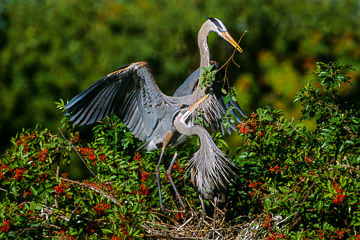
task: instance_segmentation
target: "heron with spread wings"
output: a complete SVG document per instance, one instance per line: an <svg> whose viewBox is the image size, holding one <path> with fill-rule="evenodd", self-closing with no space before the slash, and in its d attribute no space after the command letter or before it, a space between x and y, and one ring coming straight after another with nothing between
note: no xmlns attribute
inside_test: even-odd
<svg viewBox="0 0 360 240"><path fill-rule="evenodd" d="M122 67L104 77L73 98L65 107L70 118L74 125L88 125L99 121L112 114L116 114L132 133L136 137L145 142L142 147L147 150L162 148L161 154L155 171L156 175L160 199L160 208L163 209L159 176L159 168L165 148L169 146L175 146L183 142L189 135L198 135L200 139L200 148L189 163L193 170L192 178L198 191L206 198L211 198L216 191L224 187L230 173L229 162L215 144L206 130L199 126L194 126L194 117L190 117L196 108L200 108L209 124L217 124L218 120L226 113L227 106L221 97L213 92L211 86L201 89L197 81L192 79L191 87L189 94L181 93L176 96L168 96L161 92L157 86L146 62L137 62ZM203 25L199 33L199 48L207 48L207 36L210 31L214 31L240 51L242 50L229 34L223 24L217 19L209 18ZM207 66L211 63L208 56L209 64L204 59L201 49L201 66ZM170 180L177 195L178 193L170 177ZM184 205L179 196L179 201L184 209ZM210 92L207 96L206 91Z"/></svg>

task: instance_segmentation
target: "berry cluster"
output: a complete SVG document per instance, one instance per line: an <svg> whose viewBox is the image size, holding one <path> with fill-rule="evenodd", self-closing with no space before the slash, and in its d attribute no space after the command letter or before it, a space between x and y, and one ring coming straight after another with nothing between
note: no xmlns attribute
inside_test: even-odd
<svg viewBox="0 0 360 240"><path fill-rule="evenodd" d="M85 156L87 160L91 162L92 165L96 165L98 158L101 161L105 162L107 159L108 158L104 155L97 155L95 154L95 150L92 148L84 147L80 147L79 150L81 153L81 154Z"/></svg>
<svg viewBox="0 0 360 240"><path fill-rule="evenodd" d="M148 187L147 189L146 182L148 181L150 174L147 172L142 168L141 169L140 167L139 172L141 179L141 184L137 184L137 189L139 190L130 192L134 194L138 194L141 196L147 196L149 192ZM142 157L140 154L136 152L133 158L134 161L136 162L140 162L142 161ZM141 200L144 201L144 200L145 199Z"/></svg>
<svg viewBox="0 0 360 240"><path fill-rule="evenodd" d="M251 196L255 196L255 193L260 191L260 190L264 188L263 184L260 182L249 180L249 185L247 186L253 190L251 191L250 191L247 193Z"/></svg>
<svg viewBox="0 0 360 240"><path fill-rule="evenodd" d="M265 136L264 129L263 125L267 123L266 122L260 119L258 115L258 113L252 113L250 118L248 120L244 121L237 125L238 131L239 134L240 132L240 135L247 136L250 134L255 134L254 138L257 138L258 142L259 141ZM248 140L246 140L245 145L248 143Z"/></svg>
<svg viewBox="0 0 360 240"><path fill-rule="evenodd" d="M48 155L48 150L47 148L43 148L45 149L43 150L36 155L35 157L39 159L41 162L45 162L46 159Z"/></svg>
<svg viewBox="0 0 360 240"><path fill-rule="evenodd" d="M344 192L345 191L338 186L339 185L333 184L334 190L335 188L336 193L334 201L334 203L338 205L342 205L343 202L345 197Z"/></svg>
<svg viewBox="0 0 360 240"><path fill-rule="evenodd" d="M69 199L73 198L72 197L72 195L68 193L69 186L62 181L59 185L54 186L54 190L56 195L60 197L61 196L65 196Z"/></svg>
<svg viewBox="0 0 360 240"><path fill-rule="evenodd" d="M10 231L11 227L10 228L11 221L9 220L4 220L2 225L0 225L0 232L2 232L6 233Z"/></svg>
<svg viewBox="0 0 360 240"><path fill-rule="evenodd" d="M93 207L93 209L96 213L96 214L100 215L103 214L106 209L110 209L112 207L108 204L105 204L101 203L96 205Z"/></svg>

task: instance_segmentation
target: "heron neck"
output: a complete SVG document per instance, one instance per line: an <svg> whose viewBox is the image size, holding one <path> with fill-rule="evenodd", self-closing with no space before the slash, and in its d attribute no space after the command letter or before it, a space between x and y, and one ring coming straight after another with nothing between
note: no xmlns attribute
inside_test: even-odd
<svg viewBox="0 0 360 240"><path fill-rule="evenodd" d="M205 23L201 28L198 34L198 45L200 52L200 67L202 67L206 68L210 66L210 54L207 42L207 38L210 31L208 26L209 25ZM204 70L200 69L200 77L201 75L203 71Z"/></svg>
<svg viewBox="0 0 360 240"><path fill-rule="evenodd" d="M203 128L197 125L193 126L186 126L185 124L178 121L175 121L174 124L175 127L178 132L183 135L188 136L192 136L196 135L199 137L200 141L200 145L201 145L205 142L207 133Z"/></svg>

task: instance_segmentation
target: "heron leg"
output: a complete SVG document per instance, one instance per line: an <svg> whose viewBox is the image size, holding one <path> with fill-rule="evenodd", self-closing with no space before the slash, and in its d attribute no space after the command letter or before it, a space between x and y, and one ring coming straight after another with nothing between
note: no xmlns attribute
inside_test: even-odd
<svg viewBox="0 0 360 240"><path fill-rule="evenodd" d="M157 182L159 195L160 209L161 211L165 210L163 206L162 199L161 191L160 178L160 167L161 161L163 157L164 152L166 147L169 143L172 138L174 133L173 132L169 132L164 139L161 154L158 163L156 167L155 171Z"/></svg>
<svg viewBox="0 0 360 240"><path fill-rule="evenodd" d="M213 229L216 229L216 224L217 210L217 206L218 198L216 195L214 198L214 208L213 223ZM215 231L213 231L212 236L213 239L215 239Z"/></svg>
<svg viewBox="0 0 360 240"><path fill-rule="evenodd" d="M181 206L182 206L183 212L187 211L185 210L185 206L182 201L179 193L178 192L176 187L172 179L171 174L172 169L174 164L175 164L177 155L178 152L176 151L171 162L169 167L167 171L167 176L173 188L178 199Z"/></svg>
<svg viewBox="0 0 360 240"><path fill-rule="evenodd" d="M213 218L216 219L217 214L217 210L218 196L215 196L214 199L214 213Z"/></svg>
<svg viewBox="0 0 360 240"><path fill-rule="evenodd" d="M198 223L192 236L193 237L195 237L196 234L198 229L199 229L202 223L205 219L206 215L205 204L203 199L200 193L198 195L201 203L202 211L202 212L199 223Z"/></svg>
<svg viewBox="0 0 360 240"><path fill-rule="evenodd" d="M201 195L202 194L199 194L199 198L201 203L202 211L201 222L204 218L205 220L206 214L205 204L203 199Z"/></svg>
<svg viewBox="0 0 360 240"><path fill-rule="evenodd" d="M160 210L164 210L163 204L162 201L161 189L160 180L160 166L163 155L165 150L165 146L163 146L162 149L160 157L157 165L155 171L157 182L159 195L160 209Z"/></svg>

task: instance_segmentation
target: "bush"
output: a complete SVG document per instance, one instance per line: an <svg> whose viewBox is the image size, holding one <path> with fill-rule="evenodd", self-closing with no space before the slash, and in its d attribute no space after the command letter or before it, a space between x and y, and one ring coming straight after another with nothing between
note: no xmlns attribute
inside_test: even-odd
<svg viewBox="0 0 360 240"><path fill-rule="evenodd" d="M296 96L295 101L300 103L302 107L302 120L315 119L317 128L313 131L309 131L301 124L286 120L280 111L267 108L257 110L248 120L241 123L238 128L244 144L242 152L236 159L240 167L239 174L242 185L240 208L247 204L251 206L250 218L260 217L262 219L261 236L270 239L290 238L303 239L326 239L359 238L360 221L359 194L360 183L356 180L359 173L360 154L359 127L360 115L359 104L351 99L340 95L338 89L343 84L347 84L349 80L344 71L348 70L350 66L342 65L318 63L316 73L320 88L316 88L312 82L308 83Z"/></svg>
<svg viewBox="0 0 360 240"><path fill-rule="evenodd" d="M175 183L190 213L173 212L160 214L154 169L160 152L138 153L137 149L142 144L130 134L116 116L110 117L93 127L93 140L87 143L79 133L70 126L65 117L60 135L39 127L23 131L13 138L11 146L1 157L0 174L0 239L50 238L73 239L141 239L147 237L163 237L167 235L189 237L195 232L197 237L210 237L210 233L221 235L225 238L280 239L359 239L360 219L360 184L358 180L360 159L359 121L360 115L359 104L338 91L351 81L346 72L350 66L343 65L318 63L315 81L308 83L296 96L294 100L302 105L302 119L315 121L316 128L310 131L302 124L284 118L281 111L268 108L260 108L247 119L238 125L238 133L243 143L232 158L237 166L238 177L230 183L226 205L222 206L225 217L210 224L210 217L196 230L198 219L193 217L200 209L200 203L184 169L190 156L198 147L196 140L182 147L173 172ZM171 186L166 179L164 167L161 176L164 204L168 209L181 210ZM70 163L79 158L89 167L89 178L75 180L67 174ZM165 158L170 162L175 149L167 149ZM223 151L229 151L227 144L222 144ZM216 134L218 142L224 141Z"/></svg>
<svg viewBox="0 0 360 240"><path fill-rule="evenodd" d="M32 238L37 239L45 237L71 239L79 238L108 239L141 239L144 235L143 223L151 214L151 207L158 208L158 201L155 175L153 174L158 156L158 152L141 155L135 151L140 146L141 142L135 140L116 116L107 119L93 128L94 140L87 144L80 140L79 133L69 126L65 118L63 129L68 135L67 137L53 134L48 129L42 130L38 127L32 130L24 130L12 140L12 147L2 156L0 169L1 193L1 205L0 209L2 225L0 231L0 238ZM90 177L82 181L71 180L67 173L69 165L76 158L81 158L89 169ZM168 185L163 184L163 199L170 210L176 208L176 198L171 202L172 192ZM184 173L178 162L174 167L173 173L176 184L181 187ZM183 152L180 152L179 162L184 162ZM163 182L167 183L163 169L161 177ZM181 214L176 214L177 219L181 219Z"/></svg>

